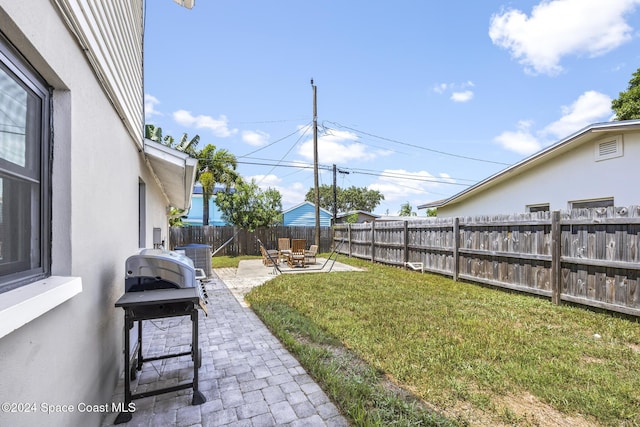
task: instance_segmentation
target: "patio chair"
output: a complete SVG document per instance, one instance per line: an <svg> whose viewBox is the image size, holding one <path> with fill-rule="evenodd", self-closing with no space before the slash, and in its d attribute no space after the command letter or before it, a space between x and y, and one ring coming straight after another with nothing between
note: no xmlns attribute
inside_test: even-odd
<svg viewBox="0 0 640 427"><path fill-rule="evenodd" d="M262 255L262 261L265 266L273 266L279 264L279 251L271 249L272 250L265 250L265 249L261 244L260 248Z"/></svg>
<svg viewBox="0 0 640 427"><path fill-rule="evenodd" d="M290 267L298 266L305 267L305 257L306 239L293 239L290 254L288 255L287 262Z"/></svg>
<svg viewBox="0 0 640 427"><path fill-rule="evenodd" d="M316 245L311 245L309 249L305 251L305 264L311 264L311 263L315 264L316 262L316 255L318 250L318 246Z"/></svg>
<svg viewBox="0 0 640 427"><path fill-rule="evenodd" d="M278 256L279 258L284 260L288 259L288 256L291 251L291 242L289 238L278 238Z"/></svg>

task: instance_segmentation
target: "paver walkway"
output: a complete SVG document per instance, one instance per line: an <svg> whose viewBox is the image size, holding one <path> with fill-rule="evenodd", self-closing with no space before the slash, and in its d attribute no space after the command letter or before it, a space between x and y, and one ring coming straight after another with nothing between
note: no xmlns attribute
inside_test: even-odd
<svg viewBox="0 0 640 427"><path fill-rule="evenodd" d="M328 397L250 309L240 304L222 280L216 277L206 283L209 296L208 317L200 314L199 327L199 344L202 350L202 365L199 371L199 389L207 400L203 405L191 406L192 390L188 389L135 400L136 410L131 421L122 426L345 426L349 425ZM148 357L190 350L192 324L187 316L143 322L143 356ZM190 381L193 375L193 366L190 355L177 358L146 362L136 380L131 382L132 391L137 393ZM124 402L124 383L121 379L112 402ZM103 426L112 426L117 413L106 415Z"/></svg>

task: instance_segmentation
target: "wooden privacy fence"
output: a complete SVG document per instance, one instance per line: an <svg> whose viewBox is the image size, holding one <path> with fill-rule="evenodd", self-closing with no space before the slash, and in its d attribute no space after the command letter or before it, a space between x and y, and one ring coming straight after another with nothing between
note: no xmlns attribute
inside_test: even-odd
<svg viewBox="0 0 640 427"><path fill-rule="evenodd" d="M257 239L261 240L268 249L277 249L277 239L284 237L307 240L307 247L315 242L315 227L307 227L303 226L289 227L282 226L258 228L253 232L233 226L193 226L189 227L170 227L169 245L170 249L180 246L191 244L205 244L211 247L214 252L232 237L233 239L215 255L233 256L244 255L261 255ZM320 252L327 252L332 250L332 231L330 227L320 227Z"/></svg>
<svg viewBox="0 0 640 427"><path fill-rule="evenodd" d="M615 208L581 209L568 212L540 212L527 214L456 218L432 218L410 221L376 222L365 224L335 225L334 230L334 242L344 241L339 253L382 263L401 266L422 263L424 270L450 276L455 280L465 280L550 297L554 303L566 301L633 315L640 316L640 206L633 206L628 208Z"/></svg>

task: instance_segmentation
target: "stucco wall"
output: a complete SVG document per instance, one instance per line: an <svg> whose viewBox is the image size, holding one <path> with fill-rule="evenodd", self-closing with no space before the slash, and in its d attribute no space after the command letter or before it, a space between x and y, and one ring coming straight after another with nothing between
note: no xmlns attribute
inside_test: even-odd
<svg viewBox="0 0 640 427"><path fill-rule="evenodd" d="M136 143L105 95L76 41L63 23L58 12L51 1L23 2L0 0L0 28L11 41L54 89L54 138L52 236L52 271L54 275L82 277L83 291L66 302L0 339L0 402L26 402L38 405L36 413L22 414L0 413L0 425L22 426L45 425L84 426L99 425L104 414L78 411L78 403L101 404L109 402L122 367L123 312L114 307L114 302L123 293L124 260L138 248L138 183L141 178L146 184L146 246L152 246L152 227L161 227L165 238L168 232L164 199L145 164ZM74 412L46 414L40 410L42 404L69 405L75 408Z"/></svg>
<svg viewBox="0 0 640 427"><path fill-rule="evenodd" d="M535 167L513 176L499 184L459 202L438 208L438 217L447 217L518 213L525 212L528 205L549 204L551 210L568 210L569 202L584 200L613 197L615 206L625 206L640 204L640 195L633 184L640 178L640 171L637 167L637 161L640 157L640 132L630 132L623 135L624 156L601 161L595 161L595 144L602 140L606 135L597 133L592 134L588 140L572 150L539 164ZM620 135L619 131L611 135Z"/></svg>

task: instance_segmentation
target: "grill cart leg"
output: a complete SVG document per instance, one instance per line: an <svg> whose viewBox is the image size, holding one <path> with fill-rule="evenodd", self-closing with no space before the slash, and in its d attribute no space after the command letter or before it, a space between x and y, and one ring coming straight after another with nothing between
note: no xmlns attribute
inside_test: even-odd
<svg viewBox="0 0 640 427"><path fill-rule="evenodd" d="M142 320L137 320L138 326L138 338L137 336L138 344L138 350L137 367L137 371L141 371L142 369L143 362L142 347Z"/></svg>
<svg viewBox="0 0 640 427"><path fill-rule="evenodd" d="M125 310L125 321L124 352L124 383L125 399L124 406L126 409L132 400L130 384L131 378L129 372L133 371L130 367L129 355L130 341L130 330L133 326L133 322ZM132 419L132 412L124 411L119 413L114 422L116 424L126 423Z"/></svg>
<svg viewBox="0 0 640 427"><path fill-rule="evenodd" d="M202 393L198 389L198 371L201 364L201 351L199 347L198 336L198 310L194 308L195 309L191 312L192 330L192 356L194 368L193 385L193 392L192 405L199 405L205 403L206 399Z"/></svg>
<svg viewBox="0 0 640 427"><path fill-rule="evenodd" d="M138 328L138 339L137 337L138 344L137 357L133 361L133 365L130 369L130 379L134 381L137 377L137 371L141 371L142 369L143 358L142 353L142 320L137 320Z"/></svg>

